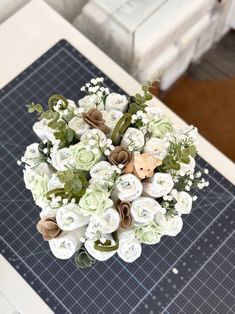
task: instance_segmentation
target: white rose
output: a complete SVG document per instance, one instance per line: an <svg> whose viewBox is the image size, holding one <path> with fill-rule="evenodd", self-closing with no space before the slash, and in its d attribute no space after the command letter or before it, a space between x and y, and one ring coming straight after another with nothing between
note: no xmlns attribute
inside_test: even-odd
<svg viewBox="0 0 235 314"><path fill-rule="evenodd" d="M52 165L56 170L63 171L70 169L72 166L73 168L73 163L70 155L70 151L69 148L63 148L56 151L51 154L51 161Z"/></svg>
<svg viewBox="0 0 235 314"><path fill-rule="evenodd" d="M181 231L183 224L182 218L179 216L167 217L163 214L161 212L157 212L155 216L155 222L162 228L164 235L173 236L175 236Z"/></svg>
<svg viewBox="0 0 235 314"><path fill-rule="evenodd" d="M42 120L35 123L34 122L33 129L33 130L36 134L42 141L44 140L48 140L52 142L53 145L56 141L56 139L54 135L55 130L47 126L47 125L49 122L49 120L43 119Z"/></svg>
<svg viewBox="0 0 235 314"><path fill-rule="evenodd" d="M100 226L99 228L100 232L104 234L107 233L111 233L117 230L120 222L120 218L119 214L116 209L111 207L112 208L106 208L101 215L97 217L97 221L98 221Z"/></svg>
<svg viewBox="0 0 235 314"><path fill-rule="evenodd" d="M170 174L165 173L161 173L157 172L159 173L155 173L153 177L144 181L143 184L144 195L150 196L155 198L159 198L169 193L172 189L174 185L174 183Z"/></svg>
<svg viewBox="0 0 235 314"><path fill-rule="evenodd" d="M110 93L107 97L105 101L105 108L107 111L112 110L117 110L122 112L126 112L128 107L128 101L127 96L116 93Z"/></svg>
<svg viewBox="0 0 235 314"><path fill-rule="evenodd" d="M132 151L140 151L143 147L145 143L145 138L143 132L138 129L129 127L131 128L128 128L123 137L121 142L121 146Z"/></svg>
<svg viewBox="0 0 235 314"><path fill-rule="evenodd" d="M130 202L133 201L139 197L142 193L143 188L141 182L135 175L131 174L126 174L121 176L116 180L112 196L114 199L118 199L122 201Z"/></svg>
<svg viewBox="0 0 235 314"><path fill-rule="evenodd" d="M181 163L180 166L180 171L179 169L176 173L181 176L184 176L186 174L193 174L194 172L195 166L196 164L194 158L193 159L190 155L189 158L190 158L190 162L189 164Z"/></svg>
<svg viewBox="0 0 235 314"><path fill-rule="evenodd" d="M129 231L125 231L119 234L119 247L117 251L117 253L122 260L129 263L133 262L140 257L142 249L141 246L140 242L135 238L135 232L132 230L127 230Z"/></svg>
<svg viewBox="0 0 235 314"><path fill-rule="evenodd" d="M111 110L109 111L102 111L103 117L105 121L105 124L111 129L111 133L112 132L120 118L124 115L123 114L121 111L115 110Z"/></svg>
<svg viewBox="0 0 235 314"><path fill-rule="evenodd" d="M59 237L52 239L48 241L50 248L55 257L59 258L60 259L68 259L72 257L75 253L81 246L82 244L80 240L82 236L83 238L85 233L85 228L82 227L82 228L75 230L62 233Z"/></svg>
<svg viewBox="0 0 235 314"><path fill-rule="evenodd" d="M103 148L106 144L106 140L107 140L106 136L101 130L97 129L93 128L95 129L90 129L83 133L80 139L80 141L87 145L94 147L99 147ZM91 145L91 140L95 142Z"/></svg>
<svg viewBox="0 0 235 314"><path fill-rule="evenodd" d="M171 192L171 194L175 199L177 202L175 206L175 210L176 209L178 213L182 214L186 214L190 213L190 212L192 208L192 198L189 193L188 193L184 191L178 191L175 189L174 188Z"/></svg>
<svg viewBox="0 0 235 314"><path fill-rule="evenodd" d="M76 204L70 203L66 205L61 207L57 210L56 216L56 220L59 227L63 230L73 230L79 228L88 224L89 222L90 217L88 216L83 216L80 210L80 207Z"/></svg>
<svg viewBox="0 0 235 314"><path fill-rule="evenodd" d="M82 117L78 117L76 116L72 118L68 123L69 128L71 128L76 134L79 139L81 135L87 131L90 127L87 123L85 123L84 119Z"/></svg>
<svg viewBox="0 0 235 314"><path fill-rule="evenodd" d="M134 219L137 224L147 223L153 220L154 216L157 212L157 211L161 210L161 206L160 205L155 199L148 197L139 197L139 198L133 201L131 205L131 212Z"/></svg>
<svg viewBox="0 0 235 314"><path fill-rule="evenodd" d="M84 243L86 249L90 255L94 257L97 260L101 261L105 261L112 257L116 252L117 251L104 252L97 250L94 247L94 241L92 239L88 239L87 241L86 239L85 245ZM107 233L105 236L106 239L111 239L111 235L110 237Z"/></svg>
<svg viewBox="0 0 235 314"><path fill-rule="evenodd" d="M51 177L53 173L53 172L49 165L44 162L33 168L26 166L24 170L23 169L23 174L25 185L27 189L31 190L32 186L37 179L37 178L42 176L45 175L48 177L48 182Z"/></svg>
<svg viewBox="0 0 235 314"><path fill-rule="evenodd" d="M164 159L167 153L167 146L165 142L161 139L157 138L150 138L146 143L144 147L144 152L147 152L162 160Z"/></svg>
<svg viewBox="0 0 235 314"><path fill-rule="evenodd" d="M38 143L34 143L28 146L27 147L25 152L24 157L26 164L31 165L29 166L34 166L38 164L43 160L43 156L39 151L38 146L39 148L39 144Z"/></svg>

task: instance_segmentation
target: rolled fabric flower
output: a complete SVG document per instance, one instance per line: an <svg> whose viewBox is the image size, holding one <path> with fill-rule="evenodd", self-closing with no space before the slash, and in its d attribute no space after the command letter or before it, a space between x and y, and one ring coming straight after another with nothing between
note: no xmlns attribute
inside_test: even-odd
<svg viewBox="0 0 235 314"><path fill-rule="evenodd" d="M72 160L69 148L65 148L67 147L63 148L53 152L51 155L51 162L53 167L57 170L61 171L65 171L70 168L74 166L73 164L73 160Z"/></svg>
<svg viewBox="0 0 235 314"><path fill-rule="evenodd" d="M171 194L175 199L178 202L175 204L175 208L178 213L183 214L189 214L192 208L192 198L189 193L188 193L184 191L178 191L175 189L174 188L171 192Z"/></svg>
<svg viewBox="0 0 235 314"><path fill-rule="evenodd" d="M81 136L80 141L86 145L91 145L89 144L91 140L96 142L95 143L95 144L91 146L93 146L103 148L106 144L106 139L107 139L105 134L99 129L89 129Z"/></svg>
<svg viewBox="0 0 235 314"><path fill-rule="evenodd" d="M85 232L85 228L83 227L72 231L68 231L63 233L58 237L49 241L49 246L54 256L60 259L68 259L72 257L75 253L81 246L82 244L80 240L84 236Z"/></svg>
<svg viewBox="0 0 235 314"><path fill-rule="evenodd" d="M125 202L131 202L138 198L141 194L143 189L142 185L140 181L135 175L131 174L126 174L119 177L114 186L114 188L112 196L114 199L118 199Z"/></svg>
<svg viewBox="0 0 235 314"><path fill-rule="evenodd" d="M88 95L84 97L78 101L78 103L79 107L85 109L83 110L88 111L93 108L96 108L96 105L94 101L92 101L92 99L90 95Z"/></svg>
<svg viewBox="0 0 235 314"><path fill-rule="evenodd" d="M157 225L154 221L152 221L148 224L142 225L136 228L135 230L135 234L136 238L141 242L139 243L143 243L152 245L160 242L161 236L163 235L163 231L161 227Z"/></svg>
<svg viewBox="0 0 235 314"><path fill-rule="evenodd" d="M150 197L139 197L139 198L133 201L131 205L131 212L135 222L138 224L144 224L148 223L153 220L154 216L161 208L160 204L154 199Z"/></svg>
<svg viewBox="0 0 235 314"><path fill-rule="evenodd" d="M135 234L136 233L132 230L126 230L128 231L124 231L119 234L119 247L117 251L117 253L121 259L128 263L134 262L134 261L140 257L142 250L140 242L136 239Z"/></svg>
<svg viewBox="0 0 235 314"><path fill-rule="evenodd" d="M61 207L57 210L56 216L56 220L59 227L63 230L73 230L79 228L88 224L90 219L90 217L89 216L85 216L81 213L81 209L80 208L77 204L70 203L66 205Z"/></svg>
<svg viewBox="0 0 235 314"><path fill-rule="evenodd" d="M109 111L110 110L117 110L122 112L126 112L128 107L128 101L127 96L116 93L111 93L106 97L105 104L105 110Z"/></svg>
<svg viewBox="0 0 235 314"><path fill-rule="evenodd" d="M99 129L106 134L110 133L111 129L105 124L105 120L103 118L102 112L95 108L91 108L86 114L85 112L83 117L85 122L89 125L94 128L98 128Z"/></svg>
<svg viewBox="0 0 235 314"><path fill-rule="evenodd" d="M97 183L101 180L109 180L113 175L115 171L115 170L111 164L109 162L105 161L100 161L92 167L90 171L90 175L92 179L96 179Z"/></svg>
<svg viewBox="0 0 235 314"><path fill-rule="evenodd" d="M91 185L87 188L85 193L81 198L79 202L79 206L81 207L81 211L83 215L88 216L93 214L100 215L103 211L105 208L109 208L113 205L113 201L109 198L110 194L109 192L102 187L97 184L93 184L95 185Z"/></svg>
<svg viewBox="0 0 235 314"><path fill-rule="evenodd" d="M43 161L43 156L40 152L39 149L39 145L38 143L34 143L26 147L26 152L25 150L24 157L25 163L29 165L30 166L35 166L39 164L39 163Z"/></svg>
<svg viewBox="0 0 235 314"><path fill-rule="evenodd" d="M110 132L112 132L120 118L123 116L123 113L117 110L112 110L108 111L102 111L103 117L105 121L105 124L110 128Z"/></svg>
<svg viewBox="0 0 235 314"><path fill-rule="evenodd" d="M144 147L144 152L145 152L149 153L158 158L162 160L164 159L166 155L168 150L168 146L167 145L162 139L156 138L150 138L146 143Z"/></svg>
<svg viewBox="0 0 235 314"><path fill-rule="evenodd" d="M51 141L53 145L56 141L56 139L54 135L55 130L49 127L48 126L49 120L43 119L33 124L33 130L35 133L42 141L47 140Z"/></svg>
<svg viewBox="0 0 235 314"><path fill-rule="evenodd" d="M78 268L84 268L91 267L96 261L87 251L83 245L77 252L75 256L75 263Z"/></svg>
<svg viewBox="0 0 235 314"><path fill-rule="evenodd" d="M120 222L120 217L116 209L111 207L109 208L104 209L103 213L97 217L97 220L100 226L99 228L101 233L111 233L117 230Z"/></svg>
<svg viewBox="0 0 235 314"><path fill-rule="evenodd" d="M38 230L40 234L42 234L44 240L50 240L57 237L61 234L62 231L54 219L53 219L47 218L49 219L41 219L37 224L37 230Z"/></svg>
<svg viewBox="0 0 235 314"><path fill-rule="evenodd" d="M162 138L167 134L165 133L169 133L173 131L172 123L170 121L167 117L164 117L160 119L155 119L149 123L149 125L148 129L150 133L151 133L153 137L157 137Z"/></svg>
<svg viewBox="0 0 235 314"><path fill-rule="evenodd" d="M112 251L110 251L106 252L97 250L94 248L95 242L95 241L91 239L87 239L84 245L89 254L95 258L97 260L101 261L105 261L112 257L116 252L116 250ZM106 238L111 240L113 238L110 235L106 234L105 237Z"/></svg>
<svg viewBox="0 0 235 314"><path fill-rule="evenodd" d="M125 166L130 162L132 155L132 153L126 149L120 146L116 146L114 150L111 151L108 157L109 162L114 165L118 165L121 164Z"/></svg>
<svg viewBox="0 0 235 314"><path fill-rule="evenodd" d="M172 217L168 217L160 212L157 212L154 219L155 219L155 221L162 229L164 235L172 236L176 236L181 230L183 225L183 222L181 217L177 215Z"/></svg>
<svg viewBox="0 0 235 314"><path fill-rule="evenodd" d="M69 129L70 127L75 133L78 139L79 138L80 138L82 134L86 132L90 127L87 123L85 123L83 118L75 116L68 122Z"/></svg>
<svg viewBox="0 0 235 314"><path fill-rule="evenodd" d="M133 218L131 212L131 204L127 202L120 202L117 206L118 211L120 216L120 226L122 229L126 229L131 227L133 223Z"/></svg>
<svg viewBox="0 0 235 314"><path fill-rule="evenodd" d="M140 151L143 147L145 143L145 138L143 132L138 129L130 127L126 130L121 142L121 146L129 150L130 151Z"/></svg>
<svg viewBox="0 0 235 314"><path fill-rule="evenodd" d="M174 183L170 174L164 173L155 173L153 177L144 181L143 183L143 187L144 195L149 196L155 198L159 198L169 193L172 189L174 185Z"/></svg>

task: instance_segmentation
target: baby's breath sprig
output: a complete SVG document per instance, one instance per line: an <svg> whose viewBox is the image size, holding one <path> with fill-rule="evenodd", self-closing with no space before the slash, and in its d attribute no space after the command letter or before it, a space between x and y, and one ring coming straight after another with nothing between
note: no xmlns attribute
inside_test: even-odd
<svg viewBox="0 0 235 314"><path fill-rule="evenodd" d="M177 210L176 212L175 206L177 202L173 197L172 195L166 195L165 197L164 195L162 202L160 203L162 208L164 208L166 211L165 215L169 217L173 217L173 216L177 215Z"/></svg>
<svg viewBox="0 0 235 314"><path fill-rule="evenodd" d="M90 82L81 87L81 91L85 92L86 93L90 96L90 100L95 103L97 108L99 108L99 106L105 99L110 92L108 88L104 86L104 78L102 77L98 77L95 79L91 79Z"/></svg>
<svg viewBox="0 0 235 314"><path fill-rule="evenodd" d="M174 178L175 186L176 189L180 191L185 191L190 192L192 188L196 188L203 189L203 188L208 186L209 185L209 181L207 181L203 178L200 176L202 176L202 172L200 171L197 172L193 174L191 173L187 173L183 176L178 176ZM204 173L207 174L208 174L208 169L204 169Z"/></svg>

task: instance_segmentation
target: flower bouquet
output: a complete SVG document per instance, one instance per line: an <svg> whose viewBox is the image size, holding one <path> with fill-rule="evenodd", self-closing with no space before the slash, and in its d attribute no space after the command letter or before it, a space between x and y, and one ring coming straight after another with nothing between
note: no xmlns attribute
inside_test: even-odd
<svg viewBox="0 0 235 314"><path fill-rule="evenodd" d="M60 95L52 95L48 101L48 108L44 111L42 105L33 103L27 106L29 112L37 112L40 120L33 125L34 131L40 140L28 146L24 155L17 164L26 163L23 171L26 188L30 190L36 205L41 208L37 230L48 243L51 250L55 257L61 259L68 259L73 256L78 267L89 267L97 261L104 261L116 254L125 262L131 263L141 256L142 244L153 245L158 243L163 236L175 236L182 230L182 216L191 212L192 201L196 200L191 191L209 185L202 177L200 172L195 172L196 141L197 131L195 127L176 128L152 100L152 91L155 84L148 83L142 87L142 92L130 97L111 92L104 86L103 77L92 80L80 89L88 94L78 101L78 105Z"/></svg>

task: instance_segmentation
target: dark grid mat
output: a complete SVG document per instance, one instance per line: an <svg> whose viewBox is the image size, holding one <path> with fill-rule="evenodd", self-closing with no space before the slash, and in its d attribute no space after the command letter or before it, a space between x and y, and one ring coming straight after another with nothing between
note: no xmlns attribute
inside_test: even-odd
<svg viewBox="0 0 235 314"><path fill-rule="evenodd" d="M0 193L1 215L0 224L1 244L0 251L34 289L56 313L119 313L123 314L132 313L146 314L163 313L173 314L210 313L218 314L235 313L234 287L235 273L233 266L235 262L234 212L235 204L234 194L235 188L223 177L198 157L199 168L207 167L210 171L210 187L198 193L198 199L191 214L184 218L183 232L174 238L165 236L159 245L144 247L142 256L134 264L126 264L116 257L106 262L97 263L93 268L86 270L76 269L73 260L63 261L54 258L50 252L47 244L36 231L35 226L38 219L39 209L34 205L30 193L25 189L22 177L22 169L16 165L26 146L36 140L31 128L36 118L26 112L24 105L32 101L45 103L51 94L60 93L71 99L77 100L80 96L80 87L93 77L104 75L93 65L65 41L61 41L51 49L12 82L0 91L1 117L1 140L0 144L1 164ZM114 91L121 90L106 77L106 84ZM171 270L177 268L178 273Z"/></svg>

